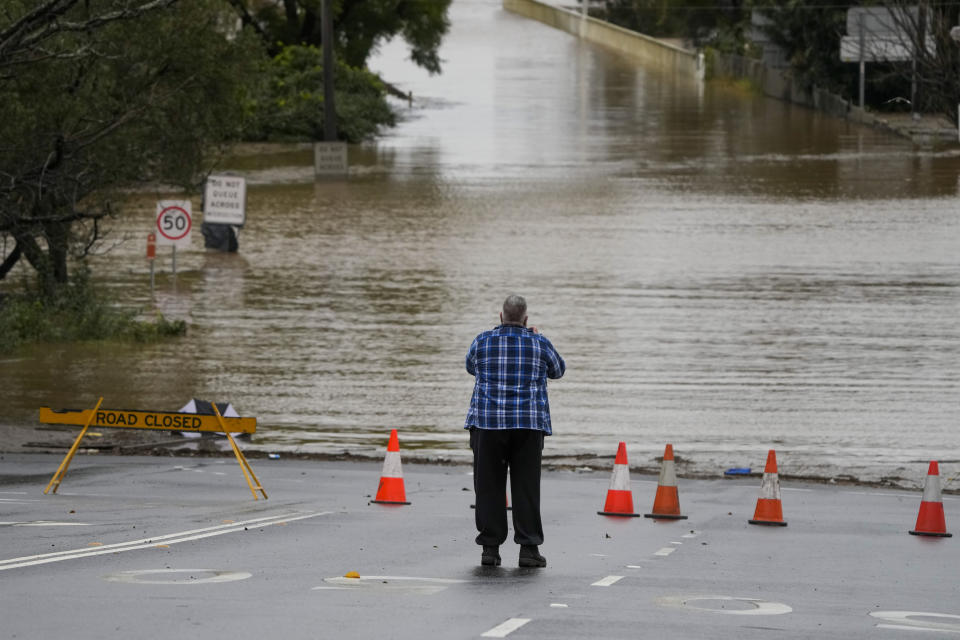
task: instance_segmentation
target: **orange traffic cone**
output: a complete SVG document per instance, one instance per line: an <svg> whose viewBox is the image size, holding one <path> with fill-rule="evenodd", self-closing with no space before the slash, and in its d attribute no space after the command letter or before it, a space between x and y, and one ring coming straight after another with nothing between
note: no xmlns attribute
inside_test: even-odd
<svg viewBox="0 0 960 640"><path fill-rule="evenodd" d="M608 516L639 517L639 514L634 512L632 493L630 489L629 472L625 443L620 441L618 448L604 508L598 514Z"/></svg>
<svg viewBox="0 0 960 640"><path fill-rule="evenodd" d="M771 449L768 453L765 469L755 510L754 518L747 521L751 524L777 526L787 526L787 522L783 521L783 516L777 465L775 450Z"/></svg>
<svg viewBox="0 0 960 640"><path fill-rule="evenodd" d="M685 519L688 517L680 514L677 483L674 465L673 444L667 444L663 458L652 512L644 515L644 517L660 519Z"/></svg>
<svg viewBox="0 0 960 640"><path fill-rule="evenodd" d="M938 461L930 461L922 500L915 529L908 532L914 535L946 537L953 536L946 531L944 512L941 496Z"/></svg>
<svg viewBox="0 0 960 640"><path fill-rule="evenodd" d="M393 429L390 435L379 487L373 503L384 504L404 505L411 504L406 499L401 463L397 430Z"/></svg>

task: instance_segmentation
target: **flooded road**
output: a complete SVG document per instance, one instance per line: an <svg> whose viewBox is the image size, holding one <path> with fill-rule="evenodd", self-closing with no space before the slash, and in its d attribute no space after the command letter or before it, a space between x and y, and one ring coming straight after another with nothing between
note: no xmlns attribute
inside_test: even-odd
<svg viewBox="0 0 960 640"><path fill-rule="evenodd" d="M467 460L469 452L462 424L473 384L462 363L473 336L496 323L499 304L510 291L527 296L530 316L567 359L568 373L550 387L555 436L547 440L545 456L558 459L612 457L620 440L626 441L632 465L654 468L666 442L674 443L682 473L718 473L731 466L761 468L768 448L777 448L781 474L921 482L929 459L940 458L946 476L960 471L960 289L959 154L953 150L923 150L901 139L717 84L669 76L503 10L495 0L456 0L451 9L452 29L443 46L444 74L431 78L408 62L402 42L385 46L370 66L415 98L411 106L397 103L405 120L379 141L350 149L350 179L314 182L309 148L249 148L226 162L248 179L248 224L241 234L239 255L205 252L198 232L192 249L179 252L176 284L170 277L169 253L158 251L158 290L152 303L143 246L161 193L143 195L106 242L113 249L94 260L95 273L127 303L189 320L188 337L156 345L61 345L28 348L0 361L1 423L35 426L38 406L88 408L103 394L105 407L175 410L192 397L226 400L260 421L251 448L381 456L390 428L399 428L404 455Z"/></svg>

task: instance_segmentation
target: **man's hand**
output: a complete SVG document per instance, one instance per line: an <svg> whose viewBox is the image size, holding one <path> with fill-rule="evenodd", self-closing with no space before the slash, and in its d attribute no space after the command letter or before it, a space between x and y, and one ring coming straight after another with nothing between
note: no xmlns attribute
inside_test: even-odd
<svg viewBox="0 0 960 640"><path fill-rule="evenodd" d="M540 332L537 326L529 326L530 330L535 334L541 333Z"/></svg>

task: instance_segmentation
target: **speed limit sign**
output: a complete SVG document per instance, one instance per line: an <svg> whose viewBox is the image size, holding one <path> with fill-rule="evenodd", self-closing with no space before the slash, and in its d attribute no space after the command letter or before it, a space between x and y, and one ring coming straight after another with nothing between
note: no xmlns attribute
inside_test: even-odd
<svg viewBox="0 0 960 640"><path fill-rule="evenodd" d="M186 247L190 245L192 225L191 210L191 201L157 201L156 235L157 245L165 246Z"/></svg>

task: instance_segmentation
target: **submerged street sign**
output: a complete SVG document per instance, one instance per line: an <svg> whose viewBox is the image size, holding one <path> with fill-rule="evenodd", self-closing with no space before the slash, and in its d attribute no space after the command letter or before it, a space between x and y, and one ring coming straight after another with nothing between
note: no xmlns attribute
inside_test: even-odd
<svg viewBox="0 0 960 640"><path fill-rule="evenodd" d="M345 142L314 142L314 163L315 175L319 176L324 175L328 176L345 175L348 173L348 163L347 146Z"/></svg>
<svg viewBox="0 0 960 640"><path fill-rule="evenodd" d="M245 179L237 176L221 175L212 175L207 178L204 199L204 222L240 226L245 225L245 208L246 190Z"/></svg>
<svg viewBox="0 0 960 640"><path fill-rule="evenodd" d="M190 245L192 225L191 210L191 201L158 201L156 225L157 231L157 245L165 246L186 247Z"/></svg>

